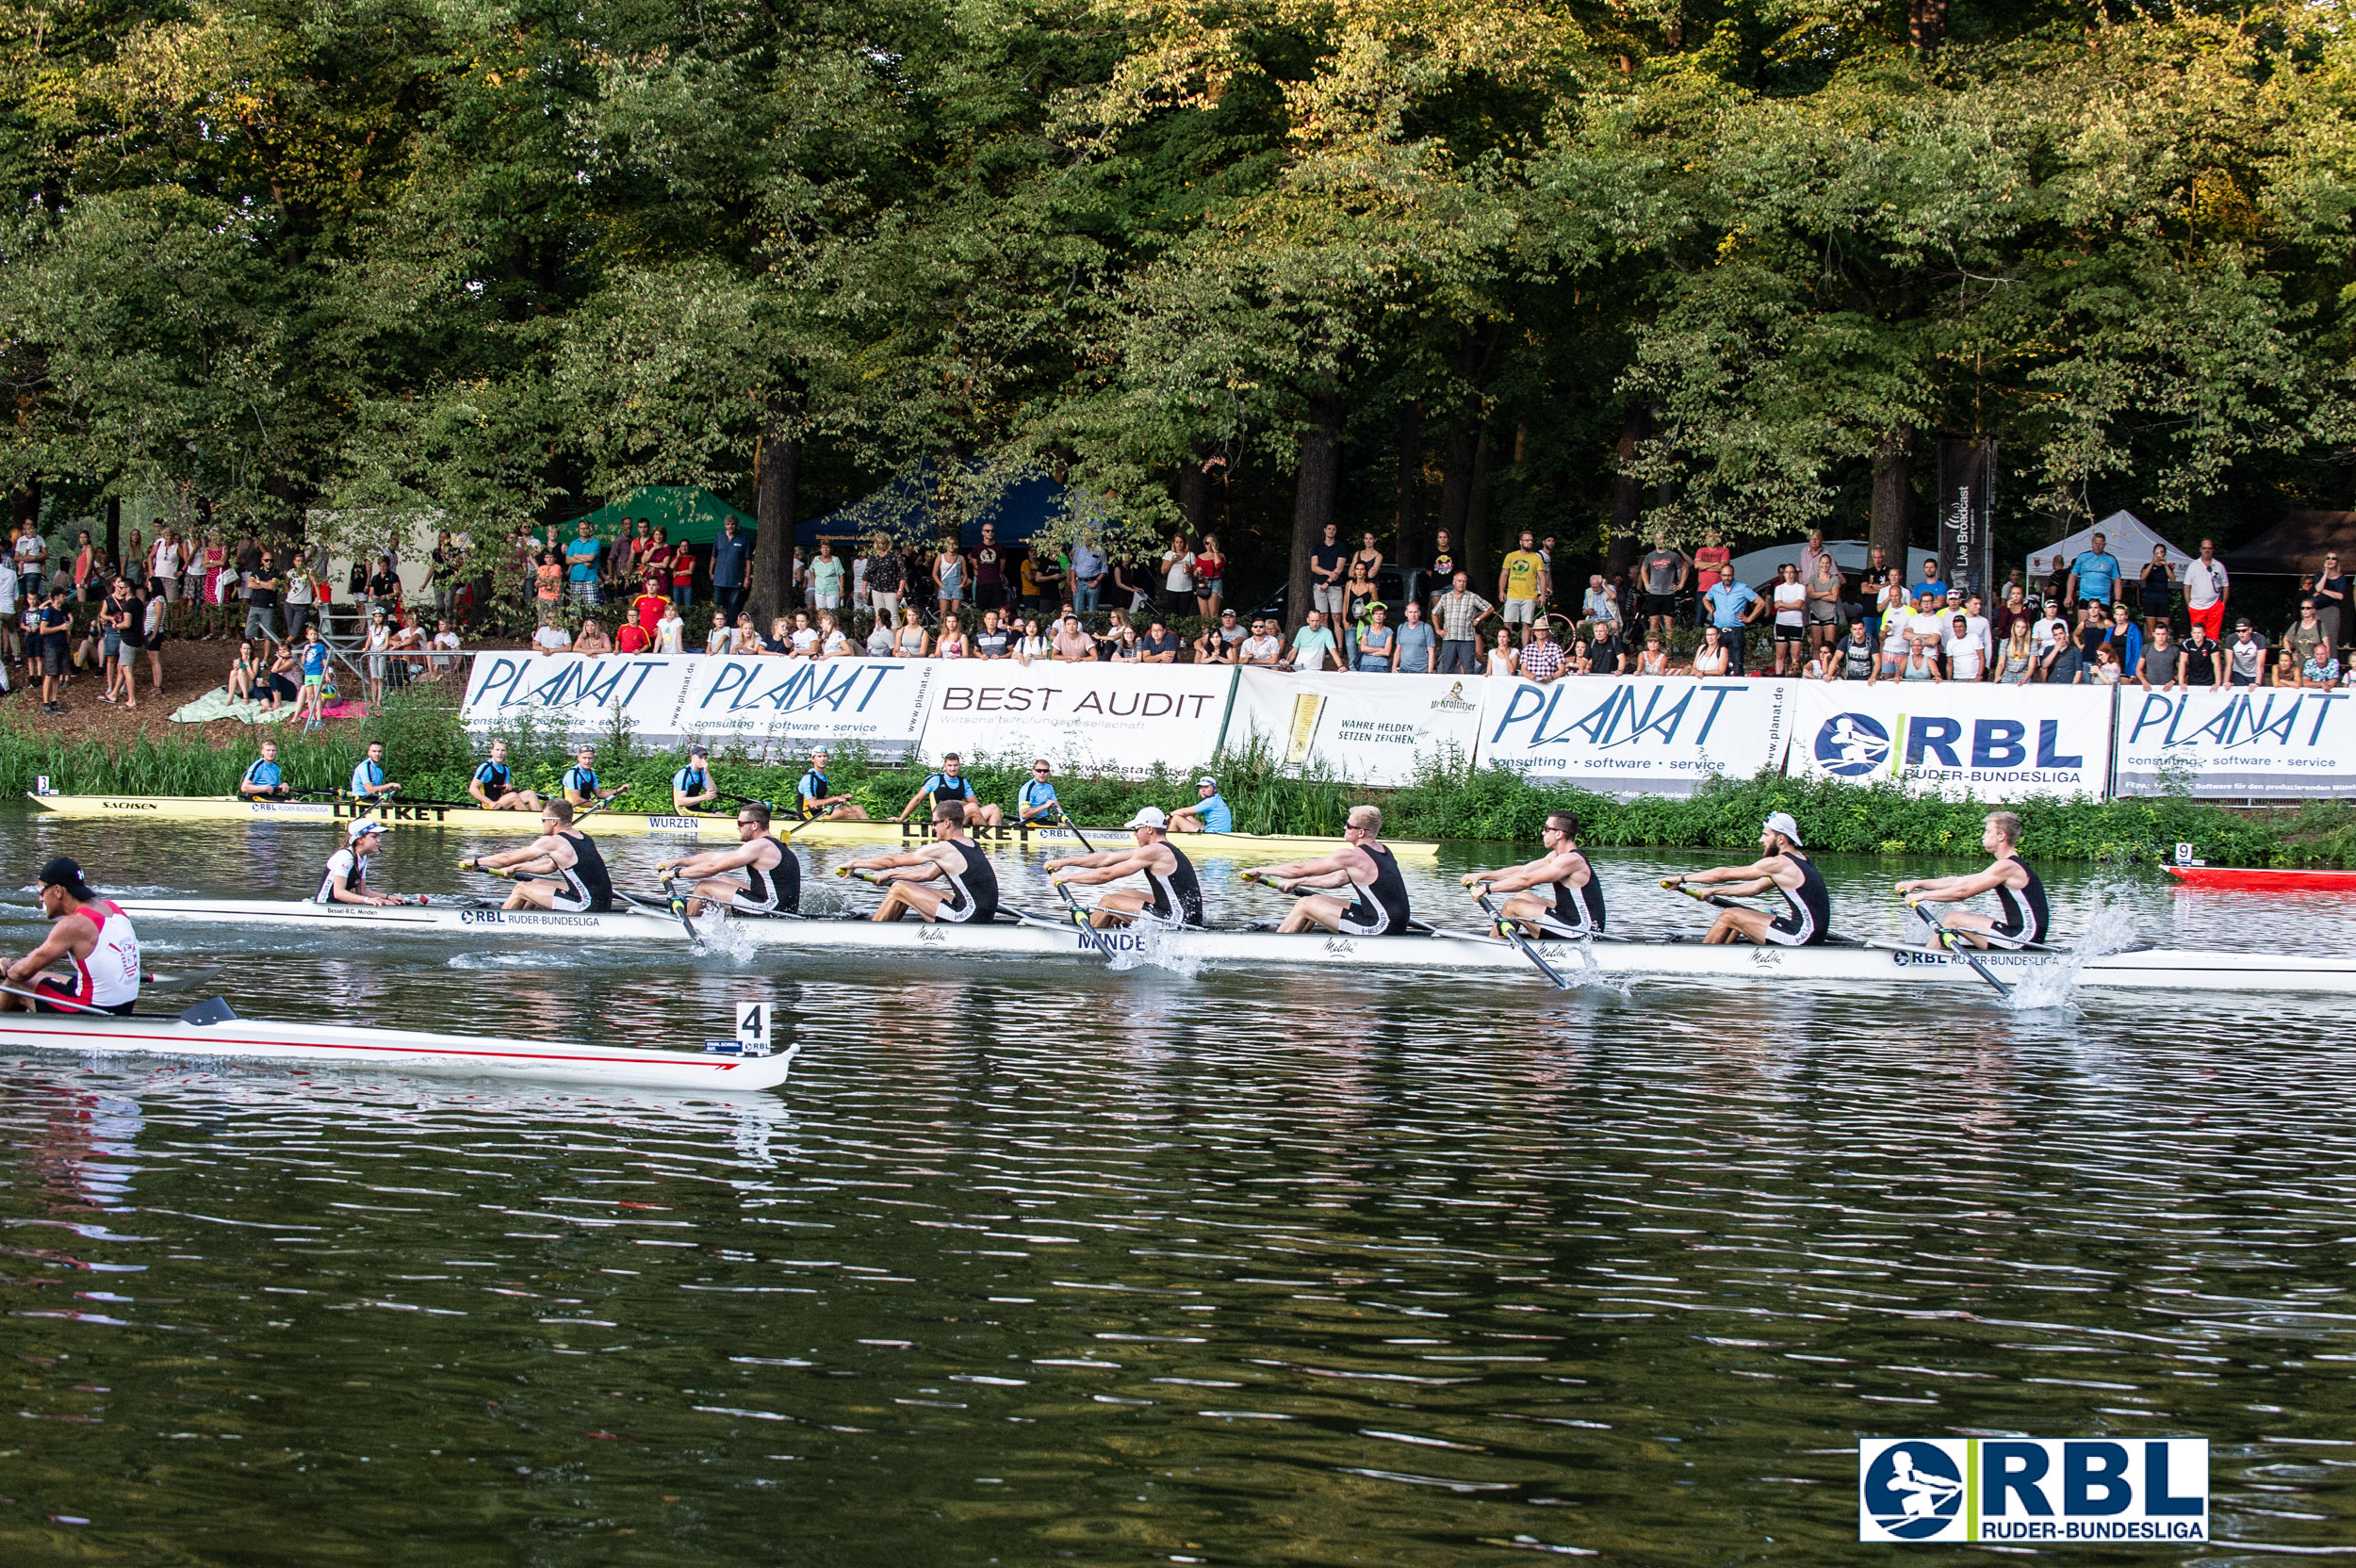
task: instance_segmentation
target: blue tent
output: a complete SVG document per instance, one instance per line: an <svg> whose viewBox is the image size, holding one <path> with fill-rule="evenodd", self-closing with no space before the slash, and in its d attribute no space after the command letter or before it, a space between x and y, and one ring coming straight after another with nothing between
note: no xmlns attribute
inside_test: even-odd
<svg viewBox="0 0 2356 1568"><path fill-rule="evenodd" d="M825 516L802 520L795 528L795 544L814 548L821 536L842 542L863 537L880 528L907 543L931 532L927 501L932 489L931 465L924 464L900 476L869 496ZM1015 544L1026 541L1043 530L1060 507L1063 486L1050 478L1036 476L1017 482L962 523L960 538L968 547L977 543L984 522L994 524L1000 543Z"/></svg>

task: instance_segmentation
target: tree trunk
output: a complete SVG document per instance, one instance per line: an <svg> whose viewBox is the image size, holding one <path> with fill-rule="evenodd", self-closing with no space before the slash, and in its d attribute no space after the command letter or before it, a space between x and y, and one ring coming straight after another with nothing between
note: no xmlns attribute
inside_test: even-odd
<svg viewBox="0 0 2356 1568"><path fill-rule="evenodd" d="M115 562L119 570L122 564L121 528L122 507L120 498L110 497L106 503L105 526L105 550L109 560Z"/></svg>
<svg viewBox="0 0 2356 1568"><path fill-rule="evenodd" d="M1202 454L1191 455L1182 466L1178 477L1178 501L1188 535L1198 544L1204 533L1212 531L1213 512L1213 493L1210 476L1203 468Z"/></svg>
<svg viewBox="0 0 2356 1568"><path fill-rule="evenodd" d="M1310 399L1308 421L1300 432L1293 533L1288 585L1288 625L1300 628L1312 606L1311 548L1322 541L1324 526L1333 521L1340 480L1340 452L1344 408L1338 396L1323 395Z"/></svg>
<svg viewBox="0 0 2356 1568"><path fill-rule="evenodd" d="M1612 512L1605 555L1605 574L1615 582L1635 564L1640 554L1637 538L1643 507L1643 485L1629 471L1636 458L1639 445L1650 432L1649 411L1642 407L1631 407L1627 413L1615 450L1619 471L1614 480Z"/></svg>
<svg viewBox="0 0 2356 1568"><path fill-rule="evenodd" d="M802 388L791 383L772 392L767 400L756 487L756 533L750 588L750 605L756 625L764 627L790 607L792 595L791 564L796 515L801 441L795 425L802 409Z"/></svg>
<svg viewBox="0 0 2356 1568"><path fill-rule="evenodd" d="M1869 546L1881 550L1884 564L1902 565L1909 546L1909 513L1913 432L1900 427L1885 433L1874 452Z"/></svg>
<svg viewBox="0 0 2356 1568"><path fill-rule="evenodd" d="M1495 451L1489 430L1483 425L1474 445L1466 514L1464 525L1464 559L1473 575L1472 581L1477 592L1484 582L1495 586L1490 569L1494 563L1489 538L1490 504L1489 476Z"/></svg>
<svg viewBox="0 0 2356 1568"><path fill-rule="evenodd" d="M1420 530L1424 496L1423 457L1424 409L1419 400L1411 400L1400 406L1397 448L1396 513L1392 563L1404 568L1419 564Z"/></svg>
<svg viewBox="0 0 2356 1568"><path fill-rule="evenodd" d="M1910 41L1914 47L1927 55L1935 54L1942 44L1947 28L1948 0L1908 0L1908 15Z"/></svg>

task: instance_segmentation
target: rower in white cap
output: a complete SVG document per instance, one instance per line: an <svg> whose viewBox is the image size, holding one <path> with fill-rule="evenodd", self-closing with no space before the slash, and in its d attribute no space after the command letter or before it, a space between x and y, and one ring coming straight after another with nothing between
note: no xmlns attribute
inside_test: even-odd
<svg viewBox="0 0 2356 1568"><path fill-rule="evenodd" d="M1726 944L1741 937L1759 945L1823 945L1830 935L1829 895L1820 872L1805 853L1799 825L1791 814L1777 810L1765 820L1760 833L1761 858L1747 866L1716 868L1689 875L1663 879L1662 887L1682 890L1690 885L1718 887L1733 897L1754 897L1779 892L1787 906L1787 914L1773 917L1765 910L1731 905L1724 906L1704 939L1710 944Z"/></svg>
<svg viewBox="0 0 2356 1568"><path fill-rule="evenodd" d="M1088 912L1089 923L1100 929L1127 925L1140 913L1150 914L1161 924L1201 928L1204 923L1202 894L1196 873L1187 858L1168 841L1169 823L1161 809L1151 806L1140 808L1123 826L1132 832L1136 846L1048 860L1051 884L1105 884L1136 874L1146 878L1146 890L1124 889L1104 894Z"/></svg>
<svg viewBox="0 0 2356 1568"><path fill-rule="evenodd" d="M410 902L399 896L377 893L367 886L367 874L374 854L382 847L386 826L371 818L358 818L348 824L347 844L332 854L323 870L321 880L313 901L319 905L348 904L376 906L391 906Z"/></svg>

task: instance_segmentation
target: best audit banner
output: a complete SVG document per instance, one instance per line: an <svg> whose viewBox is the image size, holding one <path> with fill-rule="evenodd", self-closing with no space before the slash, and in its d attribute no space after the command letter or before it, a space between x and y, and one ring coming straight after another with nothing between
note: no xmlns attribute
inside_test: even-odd
<svg viewBox="0 0 2356 1568"><path fill-rule="evenodd" d="M2349 692L2230 687L2224 690L2120 692L2114 784L2121 793L2149 793L2181 784L2200 797L2302 799L2356 796L2356 694Z"/></svg>
<svg viewBox="0 0 2356 1568"><path fill-rule="evenodd" d="M1287 770L1325 774L1356 784L1384 787L1410 784L1423 763L1470 760L1475 751L1480 728L1481 680L1460 677L1344 673L1284 674L1259 668L1241 668L1220 749L1239 754L1256 740Z"/></svg>
<svg viewBox="0 0 2356 1568"><path fill-rule="evenodd" d="M1671 677L1570 677L1546 684L1498 678L1484 678L1476 761L1511 769L1536 782L1562 782L1609 794L1688 794L1714 773L1747 777L1778 766L1784 754L1786 682L1765 679L1710 679Z"/></svg>
<svg viewBox="0 0 2356 1568"><path fill-rule="evenodd" d="M2104 798L2109 787L2113 688L2014 686L1975 683L1806 681L1792 687L1787 774L1805 778L1831 777L1857 785L1898 781L1908 792L2009 802L2040 796Z"/></svg>
<svg viewBox="0 0 2356 1568"><path fill-rule="evenodd" d="M965 759L1044 757L1067 771L1142 778L1157 765L1179 769L1198 767L1210 761L1218 748L1237 671L1230 666L1126 663L1019 663L1004 661L936 662L921 754L933 765L951 751Z"/></svg>
<svg viewBox="0 0 2356 1568"><path fill-rule="evenodd" d="M678 744L677 712L695 661L686 656L543 656L517 651L479 653L474 658L462 711L462 722L478 733L490 732L524 717L545 733L562 730L570 742L592 741L612 729L617 710L638 738L654 746Z"/></svg>

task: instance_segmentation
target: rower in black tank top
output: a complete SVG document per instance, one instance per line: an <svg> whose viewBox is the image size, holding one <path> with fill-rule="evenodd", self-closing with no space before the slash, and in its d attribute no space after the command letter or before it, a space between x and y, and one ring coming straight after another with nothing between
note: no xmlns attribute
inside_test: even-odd
<svg viewBox="0 0 2356 1568"><path fill-rule="evenodd" d="M1992 927L1992 934L2042 944L2047 939L2050 913L2046 892L2037 874L2015 855L2007 858L2020 866L2028 880L2017 896L2011 887L2000 883L1995 890L2003 912L2003 919Z"/></svg>
<svg viewBox="0 0 2356 1568"><path fill-rule="evenodd" d="M798 913L801 891L801 869L798 858L783 841L769 834L766 841L777 847L777 864L766 872L757 865L745 866L748 887L736 906L744 913Z"/></svg>
<svg viewBox="0 0 2356 1568"><path fill-rule="evenodd" d="M1556 922L1577 934L1600 933L1606 928L1605 902L1590 861L1580 853L1579 861L1588 871L1587 882L1575 888L1567 880L1554 883L1555 895L1553 914Z"/></svg>
<svg viewBox="0 0 2356 1568"><path fill-rule="evenodd" d="M1801 854L1787 852L1787 858L1800 868L1803 881L1796 892L1776 886L1788 905L1788 912L1768 926L1768 940L1780 945L1822 945L1830 936L1829 893L1819 871L1808 858Z"/></svg>
<svg viewBox="0 0 2356 1568"><path fill-rule="evenodd" d="M552 906L565 912L610 912L613 907L613 890L610 874L598 848L591 837L569 827L559 831L576 855L576 864L563 873L569 886L567 891L556 894Z"/></svg>
<svg viewBox="0 0 2356 1568"><path fill-rule="evenodd" d="M1151 913L1163 922L1175 922L1188 927L1202 927L1204 923L1202 894L1197 874L1187 857L1174 846L1164 842L1174 859L1174 867L1169 876L1149 873L1147 879L1152 891L1152 902L1148 906Z"/></svg>
<svg viewBox="0 0 2356 1568"><path fill-rule="evenodd" d="M1361 846L1377 866L1374 883L1357 888L1353 903L1343 911L1338 923L1343 934L1360 936L1405 933L1410 921L1409 898L1396 861L1388 847L1369 843Z"/></svg>
<svg viewBox="0 0 2356 1568"><path fill-rule="evenodd" d="M949 895L941 904L935 918L941 923L988 923L994 921L999 905L999 890L990 859L972 842L955 841L950 845L961 854L963 869L948 873Z"/></svg>

